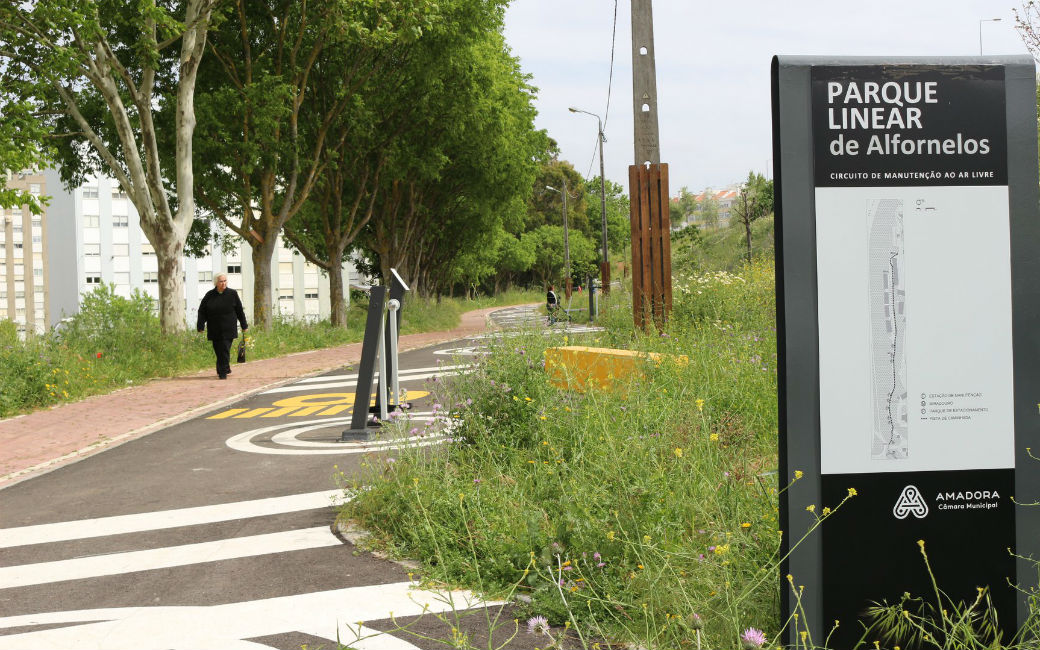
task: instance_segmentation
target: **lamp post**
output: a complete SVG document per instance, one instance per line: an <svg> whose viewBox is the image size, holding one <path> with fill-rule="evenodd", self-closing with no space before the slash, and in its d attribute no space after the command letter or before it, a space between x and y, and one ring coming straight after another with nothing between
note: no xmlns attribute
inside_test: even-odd
<svg viewBox="0 0 1040 650"><path fill-rule="evenodd" d="M571 107L567 110L573 113L582 113L596 117L598 126L598 139L600 166L602 234L601 290L609 294L610 280L610 272L608 254L607 222L605 196L605 180L603 150L603 144L605 140L602 125L602 121L598 115L581 109Z"/></svg>
<svg viewBox="0 0 1040 650"><path fill-rule="evenodd" d="M979 19L979 42L980 56L984 55L983 54L982 25L985 22L1000 22L1003 20L1000 18L993 18L989 19Z"/></svg>
<svg viewBox="0 0 1040 650"><path fill-rule="evenodd" d="M564 175L563 182L563 191L548 185L544 186L548 190L562 194L563 208L564 253L565 291L566 298L570 299L572 282L571 277L569 257L569 233L567 205L567 198L568 194L567 187L566 178Z"/></svg>

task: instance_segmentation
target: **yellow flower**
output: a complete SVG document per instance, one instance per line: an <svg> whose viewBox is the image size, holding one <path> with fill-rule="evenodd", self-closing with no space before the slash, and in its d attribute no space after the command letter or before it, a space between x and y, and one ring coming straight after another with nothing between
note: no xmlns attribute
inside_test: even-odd
<svg viewBox="0 0 1040 650"><path fill-rule="evenodd" d="M805 507L808 512L814 512L815 510L815 505L813 504L811 504Z"/></svg>
<svg viewBox="0 0 1040 650"><path fill-rule="evenodd" d="M651 537L648 535L644 535L642 539L645 544L649 544L651 541Z"/></svg>
<svg viewBox="0 0 1040 650"><path fill-rule="evenodd" d="M828 507L824 507L822 511L822 514L825 516L829 515L831 513L831 509Z"/></svg>
<svg viewBox="0 0 1040 650"><path fill-rule="evenodd" d="M746 529L747 529L751 527L751 524L748 522L745 522L741 523L741 528Z"/></svg>
<svg viewBox="0 0 1040 650"><path fill-rule="evenodd" d="M674 451L675 456L681 458L683 454L683 452L682 448L677 447Z"/></svg>
<svg viewBox="0 0 1040 650"><path fill-rule="evenodd" d="M703 411L703 407L705 402L703 399L698 398L695 402L698 411Z"/></svg>
<svg viewBox="0 0 1040 650"><path fill-rule="evenodd" d="M613 531L608 531L606 536L608 540L613 541L615 538L615 532Z"/></svg>
<svg viewBox="0 0 1040 650"><path fill-rule="evenodd" d="M527 402L531 402L532 400L533 399L529 397L525 397L525 399Z"/></svg>
<svg viewBox="0 0 1040 650"><path fill-rule="evenodd" d="M849 488L848 491L848 496L853 497L851 496L856 496L858 493L855 488Z"/></svg>
<svg viewBox="0 0 1040 650"><path fill-rule="evenodd" d="M717 433L711 433L709 437L710 441L715 442L719 440L719 437Z"/></svg>
<svg viewBox="0 0 1040 650"><path fill-rule="evenodd" d="M801 470L797 470L794 472L794 476L796 480L801 479L804 475L803 471Z"/></svg>

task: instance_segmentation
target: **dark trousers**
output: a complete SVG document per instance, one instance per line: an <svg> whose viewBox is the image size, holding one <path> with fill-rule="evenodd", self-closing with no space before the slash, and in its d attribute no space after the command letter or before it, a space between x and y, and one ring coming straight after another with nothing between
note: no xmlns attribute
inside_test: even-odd
<svg viewBox="0 0 1040 650"><path fill-rule="evenodd" d="M234 339L221 339L211 341L216 357L216 370L218 375L227 375L230 371L230 350Z"/></svg>

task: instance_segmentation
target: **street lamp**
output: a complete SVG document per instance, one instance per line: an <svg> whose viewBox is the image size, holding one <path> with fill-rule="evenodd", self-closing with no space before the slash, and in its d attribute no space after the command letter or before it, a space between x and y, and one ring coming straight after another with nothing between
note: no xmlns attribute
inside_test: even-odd
<svg viewBox="0 0 1040 650"><path fill-rule="evenodd" d="M571 294L571 288L572 282L571 277L569 257L569 228L568 223L567 200L568 195L566 178L564 175L563 182L563 189L562 191L548 185L544 186L547 190L561 194L563 198L563 218L564 240L564 258L565 280L565 294L569 301Z"/></svg>
<svg viewBox="0 0 1040 650"><path fill-rule="evenodd" d="M602 238L601 290L609 294L610 280L610 273L608 255L607 220L605 202L605 180L603 150L603 144L605 140L602 125L602 121L598 115L581 109L571 107L567 110L573 113L582 113L596 117L598 125L598 140L600 164L601 194Z"/></svg>
<svg viewBox="0 0 1040 650"><path fill-rule="evenodd" d="M979 19L979 42L980 56L984 55L983 54L982 27L983 22L1000 22L1003 20L1000 18L993 18L989 19Z"/></svg>

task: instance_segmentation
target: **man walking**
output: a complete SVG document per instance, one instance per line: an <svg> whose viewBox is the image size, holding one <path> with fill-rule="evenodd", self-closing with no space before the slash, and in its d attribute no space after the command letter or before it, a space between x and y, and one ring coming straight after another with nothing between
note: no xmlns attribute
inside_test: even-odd
<svg viewBox="0 0 1040 650"><path fill-rule="evenodd" d="M214 280L215 288L207 292L201 302L198 312L197 331L201 332L206 328L207 338L211 341L216 357L216 370L219 379L224 380L230 372L230 351L232 343L238 334L237 326L240 322L244 333L248 327L240 298L235 290L227 287L227 274L218 274Z"/></svg>

